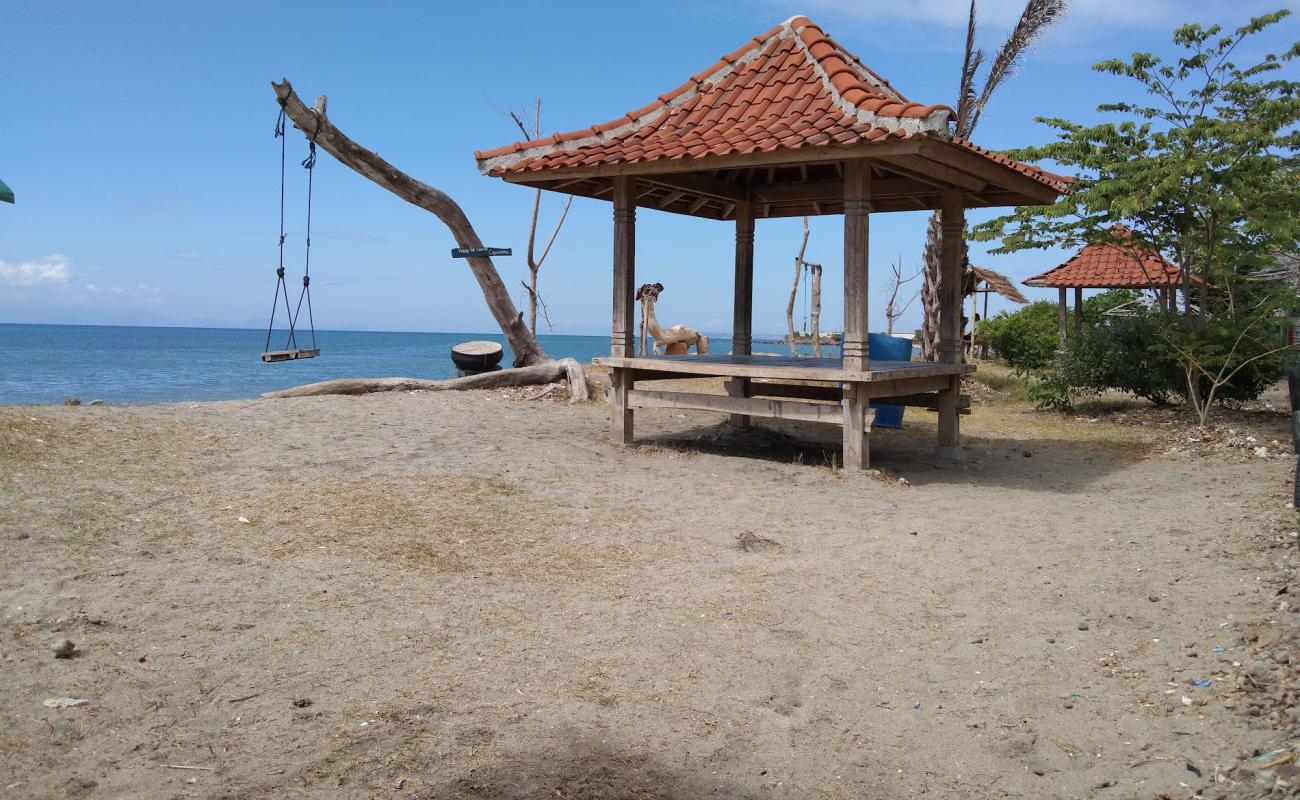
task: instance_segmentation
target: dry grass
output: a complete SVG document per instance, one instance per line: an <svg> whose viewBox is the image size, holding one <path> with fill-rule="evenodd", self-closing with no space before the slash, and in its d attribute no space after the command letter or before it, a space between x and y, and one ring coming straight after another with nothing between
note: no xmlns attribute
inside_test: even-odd
<svg viewBox="0 0 1300 800"><path fill-rule="evenodd" d="M418 475L378 476L332 482L328 488L305 487L287 482L276 486L249 508L251 524L265 532L264 544L277 559L317 552L438 574L465 574L471 577L531 581L578 580L595 572L624 568L637 560L630 549L614 545L592 546L569 532L566 520L571 510L554 501L528 491L521 484L499 477L443 473Z"/></svg>

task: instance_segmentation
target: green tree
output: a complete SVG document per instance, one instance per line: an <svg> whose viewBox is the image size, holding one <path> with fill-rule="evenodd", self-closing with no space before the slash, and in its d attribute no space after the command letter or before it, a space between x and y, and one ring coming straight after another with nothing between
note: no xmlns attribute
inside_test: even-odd
<svg viewBox="0 0 1300 800"><path fill-rule="evenodd" d="M1204 425L1219 391L1246 369L1277 357L1273 313L1293 302L1294 292L1280 283L1261 280L1276 265L1279 255L1300 251L1300 186L1294 173L1300 148L1300 84L1277 73L1300 53L1300 43L1241 67L1232 58L1243 42L1290 15L1286 10L1260 16L1227 35L1219 26L1183 25L1172 36L1181 54L1170 62L1147 51L1093 65L1096 71L1135 81L1145 92L1149 103L1109 103L1098 108L1121 119L1089 127L1061 119L1039 119L1057 132L1056 142L1015 152L1016 158L1054 162L1077 174L1076 190L1051 206L1023 208L975 228L976 239L1002 239L997 252L1110 241L1137 255L1147 249L1160 252L1182 267L1182 314L1158 331L1183 364L1188 398Z"/></svg>

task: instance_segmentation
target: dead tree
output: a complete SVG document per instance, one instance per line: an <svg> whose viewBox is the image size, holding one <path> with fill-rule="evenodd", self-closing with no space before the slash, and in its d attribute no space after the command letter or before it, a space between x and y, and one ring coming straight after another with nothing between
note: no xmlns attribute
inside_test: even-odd
<svg viewBox="0 0 1300 800"><path fill-rule="evenodd" d="M893 335L894 323L902 317L910 306L917 298L919 291L911 293L901 307L898 304L898 296L902 287L906 285L922 275L924 268L919 269L911 275L905 278L903 276L903 261L901 255L897 262L890 264L891 275L887 286L889 297L885 309L885 313L887 320L887 335Z"/></svg>
<svg viewBox="0 0 1300 800"><path fill-rule="evenodd" d="M810 292L811 312L810 332L812 339L813 357L818 358L822 357L822 345L820 331L821 289L822 271L822 264L804 262L811 274L811 288Z"/></svg>
<svg viewBox="0 0 1300 800"><path fill-rule="evenodd" d="M277 99L289 120L310 139L344 165L406 201L430 212L446 225L461 248L483 249L483 243L461 207L449 195L402 172L375 153L357 144L335 127L326 115L326 97L322 95L313 108L306 107L294 91L289 80L273 84ZM537 365L550 360L517 310L491 259L484 256L472 256L466 259L483 293L488 306L515 355L514 367Z"/></svg>
<svg viewBox="0 0 1300 800"><path fill-rule="evenodd" d="M526 262L529 272L529 281L523 284L529 295L528 322L529 329L535 336L537 329L537 315L540 298L538 291L538 273L558 235L573 201L573 195L567 196L561 213L553 228L544 248L537 255L535 246L541 200L543 190L537 187L533 200L527 246ZM531 134L523 119L514 109L507 109L504 113L508 115L520 130L526 140L534 140L540 138L540 113L541 99L538 98L535 105ZM543 314L550 328L550 321L543 302L542 304Z"/></svg>
<svg viewBox="0 0 1300 800"><path fill-rule="evenodd" d="M803 230L800 248L794 262L794 275L792 289L788 300L786 313L787 321L788 340L792 357L797 356L797 338L794 323L794 315L799 282L802 275L805 263L804 258L809 237L809 228L808 219L805 215L803 219Z"/></svg>

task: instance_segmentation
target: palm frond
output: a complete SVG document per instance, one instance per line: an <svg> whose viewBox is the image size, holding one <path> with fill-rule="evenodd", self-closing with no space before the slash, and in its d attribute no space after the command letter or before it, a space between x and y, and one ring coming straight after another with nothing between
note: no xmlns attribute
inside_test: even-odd
<svg viewBox="0 0 1300 800"><path fill-rule="evenodd" d="M984 52L975 47L976 25L976 1L971 0L970 4L964 56L958 95L956 122L957 135L964 137L968 135L967 125L970 121L973 108L977 98L974 84L976 75L984 59Z"/></svg>
<svg viewBox="0 0 1300 800"><path fill-rule="evenodd" d="M973 131L984 108L997 88L1017 71L1024 55L1052 24L1059 20L1065 13L1068 7L1068 0L1028 0L1019 20L997 54L991 66L983 88L971 111L967 132Z"/></svg>

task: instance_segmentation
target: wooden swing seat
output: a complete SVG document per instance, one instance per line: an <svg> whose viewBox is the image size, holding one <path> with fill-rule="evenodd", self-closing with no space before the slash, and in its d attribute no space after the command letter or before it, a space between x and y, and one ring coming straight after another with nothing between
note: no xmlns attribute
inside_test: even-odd
<svg viewBox="0 0 1300 800"><path fill-rule="evenodd" d="M307 349L297 349L270 351L262 353L261 358L264 362L276 362L312 358L318 356L320 351L317 347Z"/></svg>

